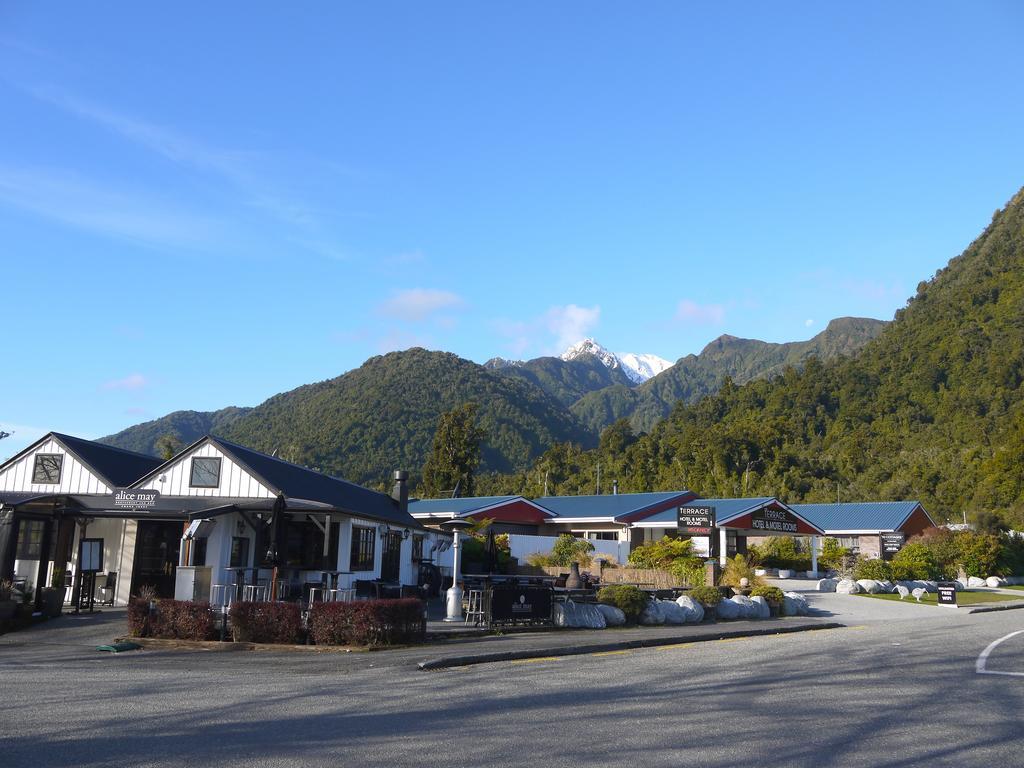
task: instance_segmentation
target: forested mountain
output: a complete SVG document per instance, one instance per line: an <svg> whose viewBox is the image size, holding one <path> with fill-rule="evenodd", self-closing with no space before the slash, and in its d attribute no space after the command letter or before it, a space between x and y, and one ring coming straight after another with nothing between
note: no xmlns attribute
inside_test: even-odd
<svg viewBox="0 0 1024 768"><path fill-rule="evenodd" d="M670 413L676 402L694 403L708 394L715 392L728 375L736 384L776 374L788 366L798 366L813 355L825 361L854 353L879 334L887 323L875 319L846 317L832 320L825 330L805 342L772 343L723 335L708 344L699 355L687 355L670 368L633 389L619 386L588 392L570 407L580 421L592 430L599 431L620 418L627 418L636 432L646 432Z"/></svg>
<svg viewBox="0 0 1024 768"><path fill-rule="evenodd" d="M154 455L159 455L157 444L160 439L168 435L174 437L183 447L208 434L225 435L233 423L253 409L231 406L213 412L177 411L157 419L130 427L116 434L101 439L101 442L134 451Z"/></svg>
<svg viewBox="0 0 1024 768"><path fill-rule="evenodd" d="M610 368L595 355L587 354L568 360L557 357L542 357L522 362L512 363L496 358L486 362L485 367L502 376L523 379L540 388L568 407L588 393L617 385L629 387L633 383L621 367Z"/></svg>
<svg viewBox="0 0 1024 768"><path fill-rule="evenodd" d="M561 494L592 488L598 462L607 481L619 479L621 491L691 488L707 496L776 495L788 502L904 498L920 499L935 517L958 517L964 510L997 509L1020 527L1024 522L1024 190L996 215L980 237L930 280L920 283L915 297L877 337L854 356L824 363L812 358L800 369L787 368L779 375L738 386L729 379L718 392L692 405L680 404L648 434L637 438L625 420L604 431L599 449L587 452L563 444L552 449L529 471L513 477L490 478L490 489L538 494L546 472L551 488Z"/></svg>
<svg viewBox="0 0 1024 768"><path fill-rule="evenodd" d="M490 373L482 366L447 353L414 349L371 358L359 368L336 378L279 394L210 431L264 452L276 452L285 459L372 486L387 481L389 471L403 467L416 475L427 457L440 414L468 401L478 404L479 424L486 432L482 469L504 473L522 469L551 445L564 440L594 446L596 437L582 429L563 406L531 383ZM163 425L176 429L178 422L156 420L105 439L107 443L154 453L154 445ZM192 435L180 434L183 443Z"/></svg>

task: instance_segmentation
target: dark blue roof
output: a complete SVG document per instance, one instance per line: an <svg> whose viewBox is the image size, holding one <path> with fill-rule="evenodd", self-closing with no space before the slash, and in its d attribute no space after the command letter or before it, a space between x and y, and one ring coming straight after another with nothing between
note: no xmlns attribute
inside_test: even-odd
<svg viewBox="0 0 1024 768"><path fill-rule="evenodd" d="M286 498L303 499L322 503L343 511L405 526L421 527L408 513L401 510L397 502L388 495L285 461L212 435L209 439L242 465L274 489L284 494Z"/></svg>
<svg viewBox="0 0 1024 768"><path fill-rule="evenodd" d="M680 506L691 507L710 506L715 508L716 522L724 522L739 515L753 511L777 500L772 497L755 497L757 498L721 499L696 499ZM668 527L676 526L677 516L676 508L673 507L644 518L638 522L645 525L653 523L663 523Z"/></svg>
<svg viewBox="0 0 1024 768"><path fill-rule="evenodd" d="M526 500L519 496L512 495L510 496L500 496L434 499L419 499L411 500L409 504L410 515L451 515L457 517L470 515L482 509L519 500Z"/></svg>
<svg viewBox="0 0 1024 768"><path fill-rule="evenodd" d="M691 491L640 493L587 496L574 496L544 497L536 499L536 503L551 511L555 516L563 518L605 518L612 520L656 506L678 500L681 504L693 497Z"/></svg>
<svg viewBox="0 0 1024 768"><path fill-rule="evenodd" d="M795 504L790 507L799 514L826 532L837 531L893 531L899 528L920 505L918 501L891 501L887 502L858 502L815 504Z"/></svg>
<svg viewBox="0 0 1024 768"><path fill-rule="evenodd" d="M127 487L163 463L160 459L88 440L52 431L50 435L59 441L110 486L117 487Z"/></svg>

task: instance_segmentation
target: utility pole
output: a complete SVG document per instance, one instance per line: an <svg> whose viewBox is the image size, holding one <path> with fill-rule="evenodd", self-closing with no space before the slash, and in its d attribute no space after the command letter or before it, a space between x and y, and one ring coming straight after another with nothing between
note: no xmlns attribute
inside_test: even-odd
<svg viewBox="0 0 1024 768"><path fill-rule="evenodd" d="M601 465L599 461L597 464L597 482L596 495L600 495L600 485Z"/></svg>

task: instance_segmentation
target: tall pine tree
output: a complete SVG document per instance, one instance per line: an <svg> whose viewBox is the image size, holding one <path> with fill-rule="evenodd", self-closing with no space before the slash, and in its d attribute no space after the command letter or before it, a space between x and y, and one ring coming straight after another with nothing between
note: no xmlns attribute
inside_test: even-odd
<svg viewBox="0 0 1024 768"><path fill-rule="evenodd" d="M476 425L477 405L473 403L466 403L440 415L431 452L423 467L422 495L427 498L449 496L458 488L458 496L467 497L474 494L474 475L480 463L482 443L486 433Z"/></svg>

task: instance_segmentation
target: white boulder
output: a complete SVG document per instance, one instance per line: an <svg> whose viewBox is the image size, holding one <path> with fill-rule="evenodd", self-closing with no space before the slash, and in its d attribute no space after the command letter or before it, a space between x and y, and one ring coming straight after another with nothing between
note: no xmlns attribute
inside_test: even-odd
<svg viewBox="0 0 1024 768"><path fill-rule="evenodd" d="M859 594L862 590L858 583L849 579L844 579L839 581L835 590L838 594Z"/></svg>
<svg viewBox="0 0 1024 768"><path fill-rule="evenodd" d="M870 579L861 579L856 581L863 591L869 594L878 594L883 592L884 590L882 583L878 581Z"/></svg>
<svg viewBox="0 0 1024 768"><path fill-rule="evenodd" d="M739 618L750 619L759 617L759 609L755 605L751 598L740 595L736 595L728 600L739 607Z"/></svg>
<svg viewBox="0 0 1024 768"><path fill-rule="evenodd" d="M835 592L838 582L836 579L829 578L825 578L818 581L816 588L818 592Z"/></svg>
<svg viewBox="0 0 1024 768"><path fill-rule="evenodd" d="M686 621L690 623L697 623L702 621L704 617L704 609L702 605L691 597L687 595L682 595L674 601L683 611L686 617Z"/></svg>
<svg viewBox="0 0 1024 768"><path fill-rule="evenodd" d="M970 588L986 587L988 582L984 579L978 577L972 576L967 579L969 589Z"/></svg>
<svg viewBox="0 0 1024 768"><path fill-rule="evenodd" d="M809 604L805 596L796 592L784 592L783 614L787 616L800 615L809 615Z"/></svg>
<svg viewBox="0 0 1024 768"><path fill-rule="evenodd" d="M929 593L937 593L938 589L938 583L933 580L928 580L920 582L922 587Z"/></svg>
<svg viewBox="0 0 1024 768"><path fill-rule="evenodd" d="M766 619L771 617L770 607L765 597L761 596L754 596L750 598L755 607L756 613L752 618L757 618Z"/></svg>
<svg viewBox="0 0 1024 768"><path fill-rule="evenodd" d="M1005 579L1007 584L1014 586L1024 585L1024 577L1016 576L1010 576Z"/></svg>
<svg viewBox="0 0 1024 768"><path fill-rule="evenodd" d="M686 623L686 613L675 601L669 600L659 600L661 613L664 617L664 623L670 625L681 625Z"/></svg>
<svg viewBox="0 0 1024 768"><path fill-rule="evenodd" d="M988 587L993 588L998 588L1006 585L1006 581L999 577L991 576L986 579L986 583Z"/></svg>
<svg viewBox="0 0 1024 768"><path fill-rule="evenodd" d="M894 583L888 580L883 580L878 582L881 585L883 593L889 593L893 591Z"/></svg>
<svg viewBox="0 0 1024 768"><path fill-rule="evenodd" d="M596 608L604 617L607 626L623 626L626 622L626 618L624 612L620 609L614 606L602 604L597 604Z"/></svg>
<svg viewBox="0 0 1024 768"><path fill-rule="evenodd" d="M720 601L717 607L717 618L725 620L731 620L741 618L741 606L730 599L725 599Z"/></svg>
<svg viewBox="0 0 1024 768"><path fill-rule="evenodd" d="M640 616L639 623L646 626L652 626L663 625L665 622L665 617L661 604L658 600L650 599Z"/></svg>
<svg viewBox="0 0 1024 768"><path fill-rule="evenodd" d="M968 579L956 579L955 583L957 586L958 591L965 590L969 588L969 584Z"/></svg>
<svg viewBox="0 0 1024 768"><path fill-rule="evenodd" d="M579 628L602 629L606 628L607 624L603 614L596 605L591 604L577 603L573 601L567 601L563 603L555 603L553 607L554 620L555 626L567 628Z"/></svg>

